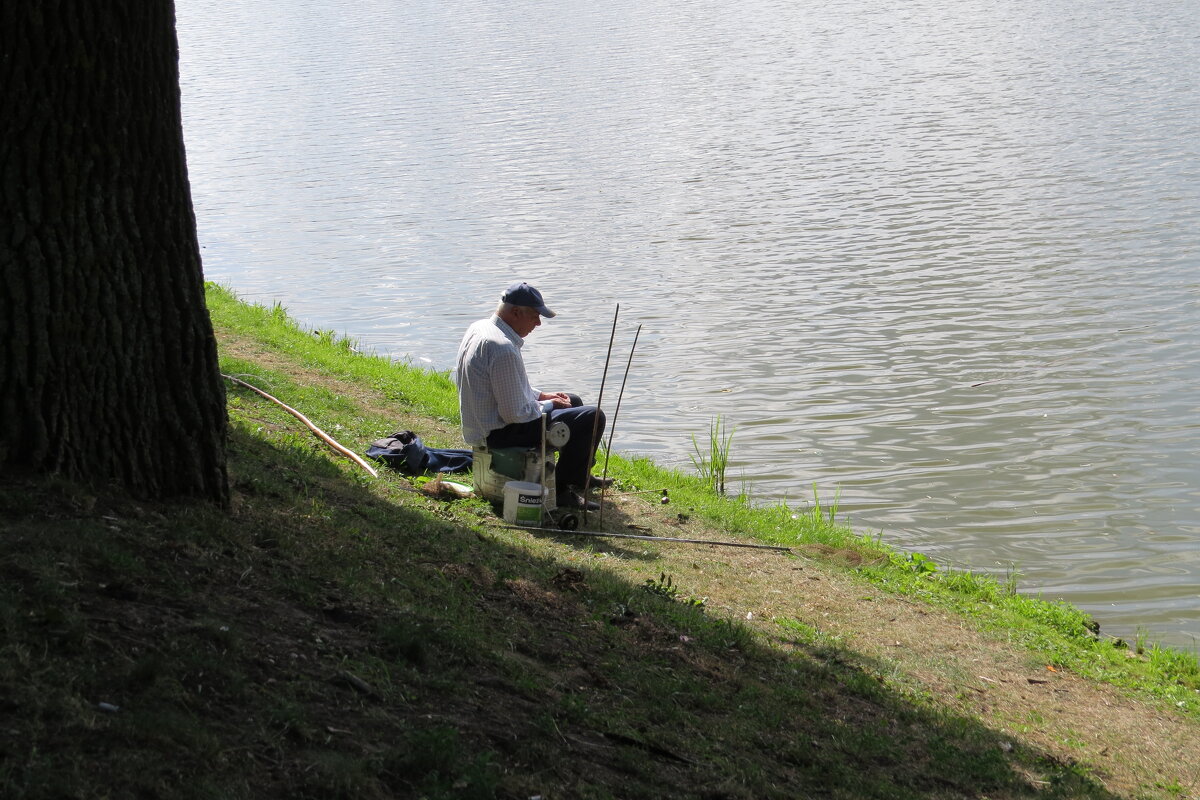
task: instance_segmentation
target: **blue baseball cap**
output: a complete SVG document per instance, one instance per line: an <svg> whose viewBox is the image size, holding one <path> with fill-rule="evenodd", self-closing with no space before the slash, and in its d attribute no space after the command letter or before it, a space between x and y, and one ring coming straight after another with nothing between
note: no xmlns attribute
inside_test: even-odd
<svg viewBox="0 0 1200 800"><path fill-rule="evenodd" d="M502 296L501 301L516 306L530 307L536 309L541 316L548 318L556 317L556 313L545 306L542 295L536 288L525 282L511 284Z"/></svg>

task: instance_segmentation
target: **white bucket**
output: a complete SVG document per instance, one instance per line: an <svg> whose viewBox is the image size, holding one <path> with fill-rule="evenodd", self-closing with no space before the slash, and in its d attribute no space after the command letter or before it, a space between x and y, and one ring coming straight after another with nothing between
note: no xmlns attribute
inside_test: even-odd
<svg viewBox="0 0 1200 800"><path fill-rule="evenodd" d="M504 495L503 518L511 524L536 527L540 526L542 521L542 486L537 483L518 481L508 481L504 487Z"/></svg>

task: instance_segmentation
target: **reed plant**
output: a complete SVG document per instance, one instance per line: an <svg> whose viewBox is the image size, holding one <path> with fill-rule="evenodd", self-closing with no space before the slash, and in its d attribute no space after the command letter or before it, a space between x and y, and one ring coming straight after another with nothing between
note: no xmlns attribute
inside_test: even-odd
<svg viewBox="0 0 1200 800"><path fill-rule="evenodd" d="M707 451L702 449L695 435L691 436L694 452L690 457L700 477L718 494L725 494L727 468L731 443L736 428L727 429L725 420L720 414L711 420L708 434Z"/></svg>

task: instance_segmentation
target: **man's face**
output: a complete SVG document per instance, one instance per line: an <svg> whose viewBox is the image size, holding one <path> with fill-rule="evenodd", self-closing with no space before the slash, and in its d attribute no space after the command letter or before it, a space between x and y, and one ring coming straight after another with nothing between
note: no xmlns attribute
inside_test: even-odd
<svg viewBox="0 0 1200 800"><path fill-rule="evenodd" d="M513 329L521 338L525 338L537 327L541 325L541 317L537 310L529 307L517 307L516 322L512 325Z"/></svg>

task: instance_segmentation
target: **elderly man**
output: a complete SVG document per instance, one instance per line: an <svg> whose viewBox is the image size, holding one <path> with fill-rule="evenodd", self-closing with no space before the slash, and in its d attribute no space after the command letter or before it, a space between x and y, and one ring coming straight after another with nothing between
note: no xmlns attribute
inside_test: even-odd
<svg viewBox="0 0 1200 800"><path fill-rule="evenodd" d="M600 478L589 478L597 444L605 425L604 413L594 406L585 406L578 396L564 392L548 393L531 388L520 351L526 338L543 320L557 315L546 306L539 291L527 283L514 283L505 291L494 314L469 326L458 349L455 371L464 438L469 445L486 445L491 448L535 446L541 443L543 410L549 409L549 423L563 421L570 430L570 439L560 452L557 470L559 506L594 509L599 507L585 498L585 486L599 484Z"/></svg>

